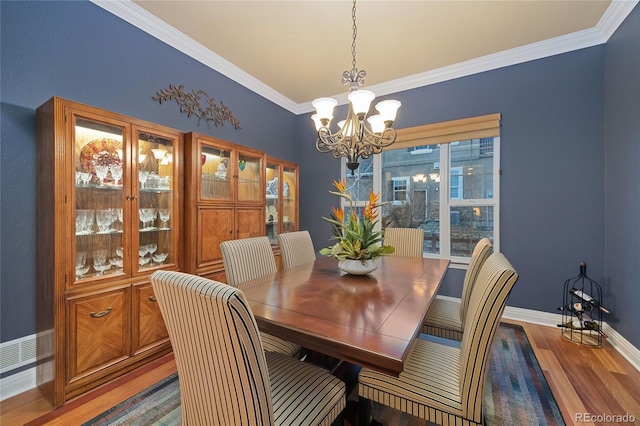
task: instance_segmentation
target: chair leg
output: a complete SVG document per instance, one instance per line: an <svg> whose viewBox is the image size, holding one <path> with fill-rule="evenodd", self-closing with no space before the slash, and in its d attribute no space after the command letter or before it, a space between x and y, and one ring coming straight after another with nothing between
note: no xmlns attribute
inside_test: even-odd
<svg viewBox="0 0 640 426"><path fill-rule="evenodd" d="M362 396L359 396L358 409L358 422L359 426L368 426L370 418L370 401Z"/></svg>

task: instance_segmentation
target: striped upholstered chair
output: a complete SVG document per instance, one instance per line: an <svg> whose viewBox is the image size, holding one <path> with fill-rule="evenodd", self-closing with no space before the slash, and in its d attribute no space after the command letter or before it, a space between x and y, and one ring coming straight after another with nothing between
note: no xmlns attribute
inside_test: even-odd
<svg viewBox="0 0 640 426"><path fill-rule="evenodd" d="M244 284L248 281L277 272L276 264L271 245L267 236L225 241L220 244L228 285L242 289ZM302 355L302 348L298 345L268 334L261 332L262 343L266 351L274 351L298 357Z"/></svg>
<svg viewBox="0 0 640 426"><path fill-rule="evenodd" d="M471 256L469 266L465 274L462 292L460 300L451 300L438 297L433 301L426 315L423 327L423 332L441 337L458 340L462 340L463 327L465 320L472 289L479 273L484 263L492 252L493 246L490 240L486 238L482 238L476 245Z"/></svg>
<svg viewBox="0 0 640 426"><path fill-rule="evenodd" d="M316 260L316 255L311 237L308 231L298 231L294 232L291 232L279 234L278 237L279 245L281 249L283 268L287 270L299 265L312 262Z"/></svg>
<svg viewBox="0 0 640 426"><path fill-rule="evenodd" d="M369 402L374 401L441 425L465 425L470 426L483 424L483 404L485 379L492 343L509 295L519 276L502 253L494 253L487 260L481 270L476 284L473 288L460 348L419 338L405 362L404 370L398 378L364 368L359 372L360 424L369 424Z"/></svg>
<svg viewBox="0 0 640 426"><path fill-rule="evenodd" d="M242 291L228 285L192 275L173 271L156 271L151 276L151 283L167 328L174 352L179 378L182 425L330 425L341 413L346 404L344 383L320 368L279 353L264 351L255 319Z"/></svg>
<svg viewBox="0 0 640 426"><path fill-rule="evenodd" d="M416 257L423 257L424 230L420 228L385 228L384 233L384 245L389 245L395 247L394 255Z"/></svg>

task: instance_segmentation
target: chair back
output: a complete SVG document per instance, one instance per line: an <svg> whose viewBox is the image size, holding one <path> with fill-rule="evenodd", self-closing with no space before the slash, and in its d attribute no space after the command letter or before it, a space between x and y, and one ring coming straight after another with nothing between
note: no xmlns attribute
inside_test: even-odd
<svg viewBox="0 0 640 426"><path fill-rule="evenodd" d="M236 287L245 282L273 273L277 272L275 260L270 242L266 236L224 241L220 245L228 284Z"/></svg>
<svg viewBox="0 0 640 426"><path fill-rule="evenodd" d="M467 320L465 324L461 343L460 362L460 387L463 416L477 423L483 423L483 403L485 379L492 343L509 295L518 278L517 273L503 254L498 252L491 255L486 261L480 271L477 281L472 290L469 306Z"/></svg>
<svg viewBox="0 0 640 426"><path fill-rule="evenodd" d="M384 245L389 245L395 247L394 255L403 256L418 257L423 258L424 230L420 228L384 228Z"/></svg>
<svg viewBox="0 0 640 426"><path fill-rule="evenodd" d="M308 231L300 231L284 233L278 235L278 239L282 257L283 267L286 270L290 269L299 265L312 262L316 260L316 255L311 237Z"/></svg>
<svg viewBox="0 0 640 426"><path fill-rule="evenodd" d="M486 260L492 252L493 248L491 241L487 238L482 238L476 245L471 256L469 265L465 275L461 297L460 310L460 318L462 327L464 327L466 316L472 289L477 279L479 273Z"/></svg>
<svg viewBox="0 0 640 426"><path fill-rule="evenodd" d="M172 344L179 377L182 425L265 425L274 423L274 417L268 369L256 322L242 291L231 286L196 276L173 271L156 271L151 275L150 280Z"/></svg>

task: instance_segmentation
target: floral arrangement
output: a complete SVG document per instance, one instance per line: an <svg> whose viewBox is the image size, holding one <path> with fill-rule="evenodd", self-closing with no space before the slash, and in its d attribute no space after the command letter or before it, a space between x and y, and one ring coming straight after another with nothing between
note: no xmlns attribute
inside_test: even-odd
<svg viewBox="0 0 640 426"><path fill-rule="evenodd" d="M379 195L370 191L369 202L363 210L361 218L357 213L353 198L346 191L346 180L340 180L333 183L337 191L328 191L332 194L349 201L349 210L347 219L345 222L345 211L343 207L339 208L333 207L331 217L322 217L332 224L332 240L337 240L334 245L320 250L320 254L342 260L348 259L359 260L363 262L393 253L395 249L391 246L386 246L381 244L383 237L383 232L374 229L378 221L378 215L377 208L385 203L379 203Z"/></svg>

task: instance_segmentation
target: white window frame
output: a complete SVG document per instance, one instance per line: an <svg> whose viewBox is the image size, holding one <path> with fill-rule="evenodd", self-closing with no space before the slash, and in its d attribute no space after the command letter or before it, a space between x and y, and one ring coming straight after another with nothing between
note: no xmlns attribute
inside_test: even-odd
<svg viewBox="0 0 640 426"><path fill-rule="evenodd" d="M494 231L493 240L494 251L500 251L500 240L499 236L500 222L500 202L500 136L495 136L494 141L493 164L493 197L480 199L465 199L462 197L458 199L451 199L449 190L445 191L441 190L440 207L440 253L438 257L442 257L450 259L453 267L464 265L468 265L470 259L465 257L451 255L451 242L450 238L442 238L443 235L451 236L451 222L450 213L452 208L459 207L493 207L494 211ZM450 167L450 148L459 144L441 144L440 157L440 164L445 166L440 169L441 180L440 184L442 188L449 188ZM446 195L446 200L443 200L443 191ZM434 255L425 253L425 257ZM374 180L375 178L375 167L374 169Z"/></svg>
<svg viewBox="0 0 640 426"><path fill-rule="evenodd" d="M424 252L423 256L429 258L441 258L450 259L452 268L466 268L470 259L466 257L451 256L451 244L450 235L451 231L450 212L452 207L483 207L490 206L494 208L494 228L493 241L494 251L500 251L500 141L500 136L494 136L493 169L493 197L481 199L451 199L449 186L450 176L450 148L459 144L459 142L445 143L441 144L439 164L440 174L440 246L440 253L436 254ZM380 155L373 155L373 191L381 195L382 183L382 161ZM346 177L346 173L351 173L346 169L346 160L341 162L341 169L342 178ZM367 201L358 201L353 204L358 207L363 207L367 205ZM341 199L341 205L345 208L345 200ZM382 224L378 223L375 228L380 229ZM385 149L387 150L393 149L393 145ZM395 179L405 179L403 178L391 178Z"/></svg>

